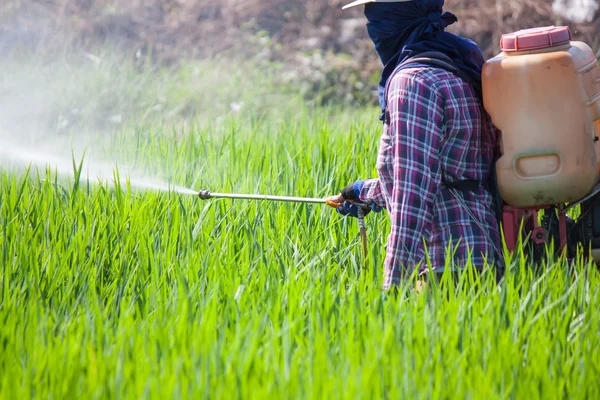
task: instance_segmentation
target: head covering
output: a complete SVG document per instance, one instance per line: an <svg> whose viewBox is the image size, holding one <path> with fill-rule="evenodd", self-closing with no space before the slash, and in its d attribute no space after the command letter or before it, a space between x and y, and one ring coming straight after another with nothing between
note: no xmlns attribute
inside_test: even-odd
<svg viewBox="0 0 600 400"><path fill-rule="evenodd" d="M414 1L412 0L357 0L341 8L343 9L343 10L360 5L367 4L365 3L380 2L385 2L389 3L394 2L403 2Z"/></svg>
<svg viewBox="0 0 600 400"><path fill-rule="evenodd" d="M365 15L368 20L367 31L384 66L378 89L380 104L383 112L386 108L385 91L386 83L398 65L410 58L426 52L440 52L449 57L464 76L468 77L477 93L481 91L481 73L484 62L484 58L481 51L475 42L444 31L446 27L458 21L457 17L450 12L443 13L444 0L417 0L406 2L384 2L378 1L365 4Z"/></svg>

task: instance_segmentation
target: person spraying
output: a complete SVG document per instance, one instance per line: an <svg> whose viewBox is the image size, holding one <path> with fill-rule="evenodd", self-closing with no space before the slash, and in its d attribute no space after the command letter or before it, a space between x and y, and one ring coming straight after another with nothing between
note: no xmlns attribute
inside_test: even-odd
<svg viewBox="0 0 600 400"><path fill-rule="evenodd" d="M347 216L357 216L355 201L371 204L370 210L379 211L385 208L391 220L391 231L388 238L383 290L390 289L417 270L420 277L427 279L429 259L433 273L440 274L448 267L458 272L470 261L479 271L486 265L495 265L499 273L502 268L502 254L493 178L493 166L499 155L497 132L483 106L481 90L481 73L484 62L482 52L474 42L446 32L444 28L458 21L456 16L443 10L444 0L358 0L343 8L364 5L368 33L384 67L378 89L383 129L377 163L378 178L358 180L327 200L339 204L338 213Z"/></svg>

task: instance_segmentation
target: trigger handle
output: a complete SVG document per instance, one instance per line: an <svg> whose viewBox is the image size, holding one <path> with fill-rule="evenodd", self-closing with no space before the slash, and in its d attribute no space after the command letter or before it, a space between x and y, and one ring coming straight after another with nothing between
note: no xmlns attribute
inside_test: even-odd
<svg viewBox="0 0 600 400"><path fill-rule="evenodd" d="M334 202L330 200L326 200L326 205L330 206L328 207L336 208L336 209L340 206L342 205L339 203Z"/></svg>

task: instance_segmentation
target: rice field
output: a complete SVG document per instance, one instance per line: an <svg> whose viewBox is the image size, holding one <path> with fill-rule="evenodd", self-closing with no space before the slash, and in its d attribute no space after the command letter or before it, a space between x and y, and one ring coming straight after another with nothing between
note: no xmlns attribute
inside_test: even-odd
<svg viewBox="0 0 600 400"><path fill-rule="evenodd" d="M144 189L131 184L132 178L116 169L108 181L97 181L81 172L85 157L66 155L73 166L70 178L49 166L4 166L0 174L0 397L8 399L39 398L240 398L323 398L600 399L600 273L582 260L572 263L551 257L543 265L533 266L524 250L507 257L509 267L504 280L497 284L490 273L477 278L467 270L455 286L447 278L417 294L410 281L396 293L381 292L383 258L389 225L384 213L367 216L370 259L363 261L356 220L343 218L324 206L221 200L203 201L194 196ZM150 123L126 128L104 137L92 146L96 155L118 158L122 163L175 184L199 190L319 197L334 194L354 179L374 176L380 129L373 109L334 111L302 108L292 117L275 119L243 116L181 124Z"/></svg>

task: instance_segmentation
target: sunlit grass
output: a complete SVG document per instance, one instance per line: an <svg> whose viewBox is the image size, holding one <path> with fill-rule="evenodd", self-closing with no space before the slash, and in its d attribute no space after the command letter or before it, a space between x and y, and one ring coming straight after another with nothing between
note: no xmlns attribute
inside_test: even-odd
<svg viewBox="0 0 600 400"><path fill-rule="evenodd" d="M191 63L177 70L146 70L99 53L89 59L58 59L51 64L2 60L0 67L11 78L2 82L3 102L0 108L0 138L14 140L31 135L28 145L62 158L74 168L70 176L58 175L54 165L1 165L0 177L0 398L469 398L598 398L600 394L600 320L598 311L600 274L582 259L571 265L556 256L535 267L524 250L508 256L507 277L498 284L490 272L479 278L465 272L457 283L430 284L420 296L411 291L415 282L408 282L395 294L381 292L382 270L389 224L385 213L367 216L370 258L364 264L356 221L343 218L324 206L221 200L203 202L196 197L142 190L129 182L125 169L197 190L317 197L332 195L357 178L374 177L380 132L376 109L315 109L292 87L277 87L266 72L222 61ZM80 172L82 162L114 162L115 170L101 182Z"/></svg>
<svg viewBox="0 0 600 400"><path fill-rule="evenodd" d="M124 176L115 188L56 175L50 169L12 167L0 176L0 396L6 398L181 398L598 398L600 394L600 334L599 291L600 277L596 269L581 261L570 267L561 259L533 269L524 253L513 256L504 281L498 285L489 273L476 283L465 273L459 285L430 285L420 296L410 292L410 283L395 296L380 291L385 240L389 226L384 214L368 216L370 261L363 265L355 220L344 219L322 206L222 201L203 202L194 197L142 191L128 187ZM369 118L377 113L362 112L350 119L322 112L280 124L267 121L229 120L218 126L173 128L152 125L110 136L96 148L178 184L200 189L306 196L327 196L357 177L373 176L380 125Z"/></svg>

